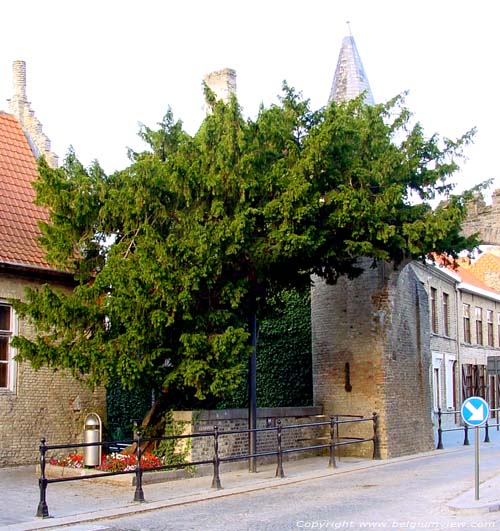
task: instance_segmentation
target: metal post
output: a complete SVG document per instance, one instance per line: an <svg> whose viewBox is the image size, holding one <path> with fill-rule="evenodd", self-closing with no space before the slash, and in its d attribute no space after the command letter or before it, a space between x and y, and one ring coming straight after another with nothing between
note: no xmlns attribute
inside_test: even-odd
<svg viewBox="0 0 500 531"><path fill-rule="evenodd" d="M41 474L39 480L40 499L39 502L36 515L38 517L47 518L49 517L49 513L47 504L46 499L47 479L45 475L46 459L46 453L47 449L45 444L46 440L43 436L41 439L41 444L39 448L40 452L40 464Z"/></svg>
<svg viewBox="0 0 500 531"><path fill-rule="evenodd" d="M438 407L438 442L436 450L437 449L443 449L442 434L442 414L441 409L442 408Z"/></svg>
<svg viewBox="0 0 500 531"><path fill-rule="evenodd" d="M335 453L335 426L336 422L334 416L330 416L330 454L328 466L330 468L336 468Z"/></svg>
<svg viewBox="0 0 500 531"><path fill-rule="evenodd" d="M486 420L485 427L485 434L484 443L490 443L489 433L489 429L488 420Z"/></svg>
<svg viewBox="0 0 500 531"><path fill-rule="evenodd" d="M479 458L480 456L479 427L475 426L475 446L476 444L475 453L475 501L479 500Z"/></svg>
<svg viewBox="0 0 500 531"><path fill-rule="evenodd" d="M219 468L220 462L218 450L218 439L219 435L217 426L214 426L214 458L213 456L214 472L211 488L222 489L221 484L219 472Z"/></svg>
<svg viewBox="0 0 500 531"><path fill-rule="evenodd" d="M373 453L373 459L377 459L377 460L381 459L380 450L379 436L378 415L376 412L373 412L373 433L374 431L373 440L373 446L374 444Z"/></svg>
<svg viewBox="0 0 500 531"><path fill-rule="evenodd" d="M466 423L464 426L464 441L463 445L467 446L471 443L469 443L468 434L468 426Z"/></svg>
<svg viewBox="0 0 500 531"><path fill-rule="evenodd" d="M285 477L282 464L282 428L281 421L279 418L277 421L277 468L275 476L276 477L284 478Z"/></svg>
<svg viewBox="0 0 500 531"><path fill-rule="evenodd" d="M255 312L251 318L250 322L252 351L249 363L249 419L249 455L251 456L249 459L249 472L257 472L255 455L257 451L257 431L256 433L257 423L256 386L256 360L257 338L257 320Z"/></svg>
<svg viewBox="0 0 500 531"><path fill-rule="evenodd" d="M142 487L142 481L143 471L141 461L142 454L141 445L141 433L139 429L136 432L136 463L137 461L136 470L136 488L133 501L142 503L145 502L144 495Z"/></svg>

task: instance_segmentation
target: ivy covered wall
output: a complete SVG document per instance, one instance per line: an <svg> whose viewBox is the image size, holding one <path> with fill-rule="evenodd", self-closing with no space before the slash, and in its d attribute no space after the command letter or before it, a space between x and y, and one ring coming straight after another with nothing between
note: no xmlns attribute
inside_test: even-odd
<svg viewBox="0 0 500 531"><path fill-rule="evenodd" d="M118 440L131 439L133 436L133 431L134 421L140 425L144 417L151 407L152 403L152 390L148 389L124 390L118 382L107 386L107 433L104 438L107 440Z"/></svg>
<svg viewBox="0 0 500 531"><path fill-rule="evenodd" d="M270 300L267 314L258 321L257 362L257 407L267 407L309 406L313 403L312 379L310 291L302 292L295 290L286 290ZM248 407L248 382L246 373L239 388L231 397L226 397L217 405L217 409Z"/></svg>
<svg viewBox="0 0 500 531"><path fill-rule="evenodd" d="M300 292L290 289L281 293L269 301L267 313L258 320L257 367L257 407L312 406L312 370L311 335L310 291ZM109 439L131 438L134 420L140 423L152 405L152 389L124 391L119 384L108 386L107 399L107 412ZM243 408L248 406L248 387L247 370L245 369L240 387L231 395L218 400L196 401L192 395L169 397L167 407L178 410Z"/></svg>

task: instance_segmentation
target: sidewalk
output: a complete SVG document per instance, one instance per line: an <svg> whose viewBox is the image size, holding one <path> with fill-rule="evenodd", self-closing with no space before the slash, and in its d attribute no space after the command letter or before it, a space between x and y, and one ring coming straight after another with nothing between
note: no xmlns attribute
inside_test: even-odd
<svg viewBox="0 0 500 531"><path fill-rule="evenodd" d="M275 478L276 465L259 466L258 473L251 473L244 469L226 472L222 463L220 476L222 489L211 489L212 477L206 476L144 485L143 490L146 503L133 502L135 487L111 485L97 480L72 481L47 485L47 502L50 518L43 519L35 516L39 500L38 482L34 466L0 469L0 483L2 487L2 505L0 513L0 531L25 531L88 523L109 517L131 514L238 494L317 479L334 474L344 474L367 468L391 466L448 452L473 451L470 447L462 447L460 437L449 436L443 441L446 449L394 459L377 461L348 458L342 458L335 469L328 468L327 456L287 461L283 465L286 478ZM500 463L497 471L489 471L494 474L489 480L481 484L479 501L474 501L474 488L462 493L447 505L453 511L487 511L500 509ZM497 450L500 458L500 434L491 432L491 442L488 446ZM475 443L471 437L471 447Z"/></svg>

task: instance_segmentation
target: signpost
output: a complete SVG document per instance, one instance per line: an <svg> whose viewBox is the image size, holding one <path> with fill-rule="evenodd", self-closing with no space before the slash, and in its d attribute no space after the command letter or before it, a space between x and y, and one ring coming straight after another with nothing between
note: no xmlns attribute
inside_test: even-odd
<svg viewBox="0 0 500 531"><path fill-rule="evenodd" d="M464 422L470 426L475 428L475 500L479 500L479 430L480 427L485 424L489 416L489 407L486 401L480 397L468 397L463 403L461 409L461 415Z"/></svg>

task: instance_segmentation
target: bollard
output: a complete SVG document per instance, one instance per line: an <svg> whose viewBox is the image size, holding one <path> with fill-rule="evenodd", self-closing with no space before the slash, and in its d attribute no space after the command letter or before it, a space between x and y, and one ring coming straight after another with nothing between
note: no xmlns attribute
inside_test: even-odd
<svg viewBox="0 0 500 531"><path fill-rule="evenodd" d="M217 426L214 426L214 456L213 460L214 466L214 473L211 488L222 489L221 484L219 472L220 460L219 461L218 444L219 446L218 439L219 435Z"/></svg>
<svg viewBox="0 0 500 531"><path fill-rule="evenodd" d="M46 446L45 444L46 440L43 436L41 439L41 444L39 448L40 452L40 462L41 474L39 480L40 499L36 515L38 517L47 518L49 517L49 513L47 504L46 499L47 479L45 475L46 459Z"/></svg>
<svg viewBox="0 0 500 531"><path fill-rule="evenodd" d="M467 446L471 443L469 443L468 434L468 426L466 423L464 426L464 441L463 445Z"/></svg>
<svg viewBox="0 0 500 531"><path fill-rule="evenodd" d="M279 418L277 421L277 467L275 477L285 478L282 463L282 428L281 421Z"/></svg>
<svg viewBox="0 0 500 531"><path fill-rule="evenodd" d="M485 427L485 434L484 443L490 443L489 433L489 429L488 420L486 420Z"/></svg>
<svg viewBox="0 0 500 531"><path fill-rule="evenodd" d="M374 446L373 451L373 459L377 460L381 459L380 452L379 440L378 431L378 416L376 412L373 412L373 432L374 430L373 443Z"/></svg>
<svg viewBox="0 0 500 531"><path fill-rule="evenodd" d="M337 466L335 458L335 430L336 420L334 416L330 416L330 453L328 467L331 468L336 468Z"/></svg>
<svg viewBox="0 0 500 531"><path fill-rule="evenodd" d="M442 414L441 409L442 408L438 407L438 442L436 450L437 449L443 449L442 434Z"/></svg>
<svg viewBox="0 0 500 531"><path fill-rule="evenodd" d="M136 488L133 501L142 503L145 502L144 495L142 487L142 481L143 471L141 463L142 454L141 445L141 434L140 430L136 430L136 463L137 461L136 470Z"/></svg>

